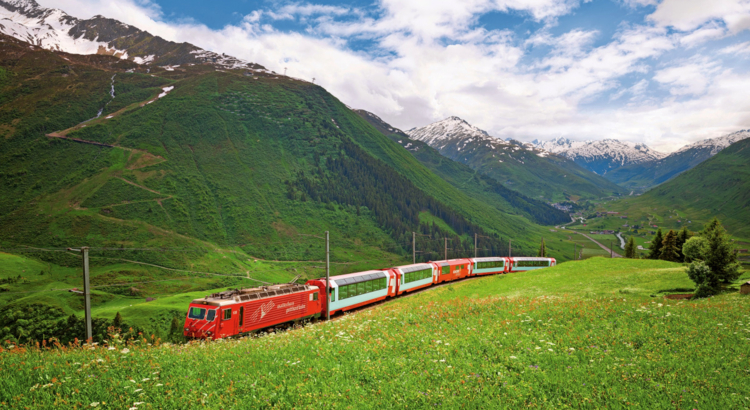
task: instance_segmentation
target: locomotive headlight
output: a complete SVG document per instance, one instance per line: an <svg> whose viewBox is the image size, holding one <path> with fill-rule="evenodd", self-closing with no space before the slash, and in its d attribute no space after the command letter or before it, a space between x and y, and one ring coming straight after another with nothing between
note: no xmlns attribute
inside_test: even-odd
<svg viewBox="0 0 750 410"><path fill-rule="evenodd" d="M186 332L187 332L191 329L187 327L183 330Z"/></svg>

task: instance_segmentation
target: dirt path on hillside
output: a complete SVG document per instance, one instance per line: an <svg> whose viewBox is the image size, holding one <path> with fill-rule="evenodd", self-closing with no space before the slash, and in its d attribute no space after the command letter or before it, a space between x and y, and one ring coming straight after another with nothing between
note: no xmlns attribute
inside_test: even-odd
<svg viewBox="0 0 750 410"><path fill-rule="evenodd" d="M123 178L119 176L115 176L115 178L119 179L129 184L134 186L148 191L158 195L163 195L163 194L157 191L138 184ZM164 198L160 198L160 200L164 200L172 198L171 194L170 196Z"/></svg>

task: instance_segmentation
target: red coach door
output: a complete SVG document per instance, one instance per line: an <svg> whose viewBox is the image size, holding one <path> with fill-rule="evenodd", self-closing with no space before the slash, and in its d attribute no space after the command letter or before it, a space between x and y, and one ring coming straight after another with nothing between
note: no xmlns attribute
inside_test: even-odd
<svg viewBox="0 0 750 410"><path fill-rule="evenodd" d="M236 324L239 311L233 311L233 307L230 306L220 310L220 334L222 337L231 336L237 334L237 328Z"/></svg>

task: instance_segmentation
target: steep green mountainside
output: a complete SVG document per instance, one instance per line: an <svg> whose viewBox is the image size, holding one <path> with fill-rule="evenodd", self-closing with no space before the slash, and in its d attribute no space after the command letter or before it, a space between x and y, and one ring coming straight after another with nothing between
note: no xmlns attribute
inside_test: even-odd
<svg viewBox="0 0 750 410"><path fill-rule="evenodd" d="M562 233L535 225L512 208L490 203L455 188L320 87L272 74L223 71L202 64L168 70L140 66L108 56L81 56L30 48L27 44L4 36L0 45L0 244L0 304L11 308L31 306L24 320L35 323L37 313L50 319L32 331L41 333L67 326L58 322L58 315L80 314L81 298L65 290L81 286L80 254L64 249L90 245L95 316L110 319L120 311L128 324L161 332L192 296L215 289L287 281L295 276L318 277L324 273L322 232L330 231L333 274L410 263L411 231L417 231L418 259L441 259L447 237L449 257L473 256L473 234L480 234L478 255L507 254L510 239L514 255L535 255L540 238L545 237L550 255L565 260L572 245ZM15 329L29 337L31 329ZM168 296L179 302L161 303Z"/></svg>
<svg viewBox="0 0 750 410"><path fill-rule="evenodd" d="M604 176L611 181L629 189L643 190L666 182L686 171L691 169L715 155L722 150L734 143L750 137L750 131L742 130L720 137L708 139L686 146L662 159L625 166L614 170Z"/></svg>
<svg viewBox="0 0 750 410"><path fill-rule="evenodd" d="M451 117L427 126L410 130L406 132L412 139L425 142L435 149L441 154L453 160L464 164L484 175L491 177L508 188L533 198L539 198L549 201L560 201L572 198L598 198L625 193L624 189L602 177L581 167L571 160L536 148L531 144L525 144L518 141L506 141L491 137L487 133L457 117Z"/></svg>
<svg viewBox="0 0 750 410"><path fill-rule="evenodd" d="M453 236L454 256L467 249L474 232L494 237L486 242L490 251L505 249L510 238L518 252L532 252L543 229L460 192L418 162L399 145L388 139L318 86L273 75L226 72L199 65L166 71L152 67L148 75L143 67L104 56L75 56L25 48L12 40L2 43L4 80L1 99L8 102L0 111L3 129L1 175L6 193L0 200L3 238L7 243L64 247L83 243L95 246L236 246L252 256L277 259L305 259L314 240L299 236L329 230L354 259L360 243L392 250L408 249L412 229L431 235L435 244L425 242L424 247L443 250L441 236ZM357 179L333 163L364 163L363 174L390 183L363 191ZM322 190L343 194L334 200L314 194ZM101 116L81 124L102 109ZM113 83L115 98L109 94Z"/></svg>
<svg viewBox="0 0 750 410"><path fill-rule="evenodd" d="M407 134L385 122L377 116L364 110L353 110L379 131L401 145L423 164L444 180L471 197L492 205L502 212L513 213L524 216L535 223L543 225L553 225L569 222L570 218L566 213L555 208L542 201L530 198L516 191L510 190L492 178L475 171L466 165L452 160L442 155L424 142L411 139Z"/></svg>
<svg viewBox="0 0 750 410"><path fill-rule="evenodd" d="M619 185L629 189L646 189L665 182L694 167L711 157L708 152L694 152L690 151L671 155L659 160L629 165L614 170L605 175L606 178Z"/></svg>
<svg viewBox="0 0 750 410"><path fill-rule="evenodd" d="M750 140L746 139L732 144L711 158L671 180L637 197L628 197L607 204L607 209L627 214L631 225L641 220L641 225L654 225L667 229L675 229L687 224L690 230L700 230L705 222L714 217L719 218L731 234L743 238L750 238L750 228L747 223L750 219Z"/></svg>

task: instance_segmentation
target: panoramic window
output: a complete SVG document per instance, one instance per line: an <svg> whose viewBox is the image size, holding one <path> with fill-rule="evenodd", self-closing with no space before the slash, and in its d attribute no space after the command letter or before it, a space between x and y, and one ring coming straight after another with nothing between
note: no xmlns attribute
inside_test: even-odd
<svg viewBox="0 0 750 410"><path fill-rule="evenodd" d="M504 265L504 261L494 261L492 262L478 262L476 265L477 269L485 269L498 268L502 268Z"/></svg>
<svg viewBox="0 0 750 410"><path fill-rule="evenodd" d="M407 276L406 283L425 279L431 277L432 275L431 269L425 269L417 271L407 273Z"/></svg>
<svg viewBox="0 0 750 410"><path fill-rule="evenodd" d="M549 261L547 260L542 260L540 261L518 261L516 265L516 266L521 267L544 267L549 266Z"/></svg>
<svg viewBox="0 0 750 410"><path fill-rule="evenodd" d="M194 319L202 320L205 317L206 309L194 307L191 307L189 313L189 318Z"/></svg>

